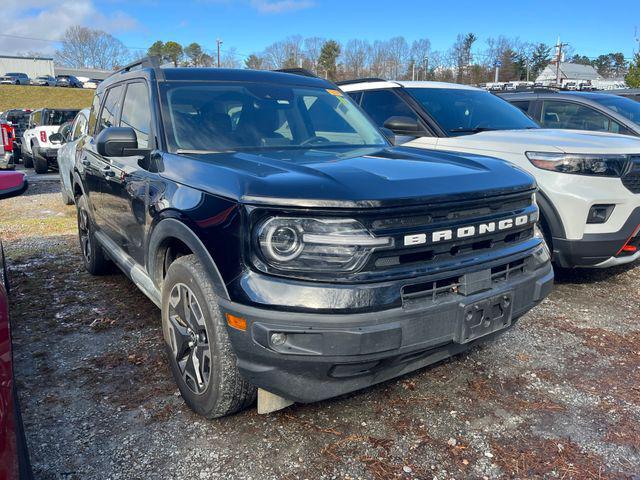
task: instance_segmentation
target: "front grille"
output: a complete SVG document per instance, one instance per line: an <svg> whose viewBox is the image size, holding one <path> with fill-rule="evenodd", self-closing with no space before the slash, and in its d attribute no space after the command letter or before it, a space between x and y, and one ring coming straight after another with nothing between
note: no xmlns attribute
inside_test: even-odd
<svg viewBox="0 0 640 480"><path fill-rule="evenodd" d="M532 203L530 193L510 195L505 198L496 198L472 202L461 202L454 205L423 208L420 212L410 212L388 218L378 218L370 220L368 227L378 236L390 236L394 238L396 247L389 250L381 250L374 253L365 269L371 272L390 271L395 269L414 268L427 263L440 263L480 254L492 250L498 250L530 239L533 235L533 224L530 220L526 224L503 230L474 235L464 238L455 238L451 240L433 241L430 238L431 233L444 230L455 230L459 228L489 222L493 222L522 215L535 216L536 208ZM423 243L412 245L405 245L404 236L423 235L428 239Z"/></svg>
<svg viewBox="0 0 640 480"><path fill-rule="evenodd" d="M633 161L633 165L631 169L627 174L622 177L622 181L625 187L633 193L640 193L640 155L636 156L632 156L631 159Z"/></svg>

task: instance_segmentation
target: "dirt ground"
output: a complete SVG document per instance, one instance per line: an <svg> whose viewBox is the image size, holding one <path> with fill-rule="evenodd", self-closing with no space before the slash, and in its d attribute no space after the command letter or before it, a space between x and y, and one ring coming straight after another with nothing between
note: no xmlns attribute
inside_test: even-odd
<svg viewBox="0 0 640 480"><path fill-rule="evenodd" d="M506 334L491 342L444 363L348 396L311 405L296 405L273 415L258 416L254 409L217 421L206 421L191 413L179 396L162 355L159 311L121 274L93 278L83 270L77 245L74 207L62 206L56 181L34 183L24 197L0 201L0 235L5 244L13 282L12 305L16 374L34 470L38 479L379 479L546 478L579 479L640 478L640 266L601 271L559 272L554 293Z"/></svg>

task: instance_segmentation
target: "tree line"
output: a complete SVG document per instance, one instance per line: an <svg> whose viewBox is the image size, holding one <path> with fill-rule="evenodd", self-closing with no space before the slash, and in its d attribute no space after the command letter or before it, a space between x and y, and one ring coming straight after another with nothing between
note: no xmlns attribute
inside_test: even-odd
<svg viewBox="0 0 640 480"><path fill-rule="evenodd" d="M498 64L498 81L534 80L555 56L555 47L544 43L533 43L503 36L489 38L481 45L473 32L458 34L452 46L445 50L434 50L428 37L409 41L403 36L373 41L354 39L341 43L332 39L295 35L272 43L263 50L243 56L234 47L222 49L220 56L220 66L230 68L271 69L304 68L320 76L333 80L340 80L364 77L374 77L403 80L433 80L472 84L493 82ZM113 70L143 55L155 55L176 66L216 67L218 63L217 53L195 42L184 45L174 41L156 41L145 51L132 51L107 32L78 26L67 29L55 56L57 63L68 66ZM591 58L579 54L567 47L564 56L567 62L592 66L605 78L626 78L630 85L634 87L640 66L640 58L638 54L629 63L621 52L614 52Z"/></svg>

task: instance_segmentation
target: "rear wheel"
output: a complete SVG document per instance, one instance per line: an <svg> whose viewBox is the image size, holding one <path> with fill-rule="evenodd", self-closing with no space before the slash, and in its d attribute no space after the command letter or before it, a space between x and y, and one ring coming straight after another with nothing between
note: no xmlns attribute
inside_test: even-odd
<svg viewBox="0 0 640 480"><path fill-rule="evenodd" d="M194 255L187 255L175 260L169 267L162 289L162 322L165 347L172 374L187 405L197 413L208 418L216 418L235 413L250 406L256 399L256 389L241 376L237 366L237 359L233 351L213 287L203 267Z"/></svg>
<svg viewBox="0 0 640 480"><path fill-rule="evenodd" d="M67 193L64 183L61 177L60 182L61 190L61 194L62 200L65 205L72 205L74 202L73 198Z"/></svg>
<svg viewBox="0 0 640 480"><path fill-rule="evenodd" d="M43 157L40 153L40 149L38 147L34 147L32 151L33 151L33 162L34 168L36 173L40 174L44 174L48 172L48 164L47 159Z"/></svg>
<svg viewBox="0 0 640 480"><path fill-rule="evenodd" d="M84 265L87 271L93 275L101 275L109 272L111 265L98 241L95 239L94 229L89 216L88 207L85 196L80 196L77 200L77 220L80 246Z"/></svg>
<svg viewBox="0 0 640 480"><path fill-rule="evenodd" d="M29 153L25 151L22 156L23 156L23 161L25 169L26 168L33 168L33 159L32 154Z"/></svg>

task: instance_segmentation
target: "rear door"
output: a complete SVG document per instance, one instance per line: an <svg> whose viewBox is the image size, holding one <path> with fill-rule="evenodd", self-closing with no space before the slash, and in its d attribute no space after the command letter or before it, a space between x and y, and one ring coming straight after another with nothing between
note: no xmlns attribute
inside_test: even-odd
<svg viewBox="0 0 640 480"><path fill-rule="evenodd" d="M145 262L144 249L145 229L147 222L147 216L149 181L157 175L147 170L143 155L122 157L108 157L111 174L105 177L102 184L102 208L105 218L105 227L109 236L129 255L142 266ZM150 91L144 80L137 80L127 84L118 125L131 128L135 131L139 149L154 149L153 144Z"/></svg>

